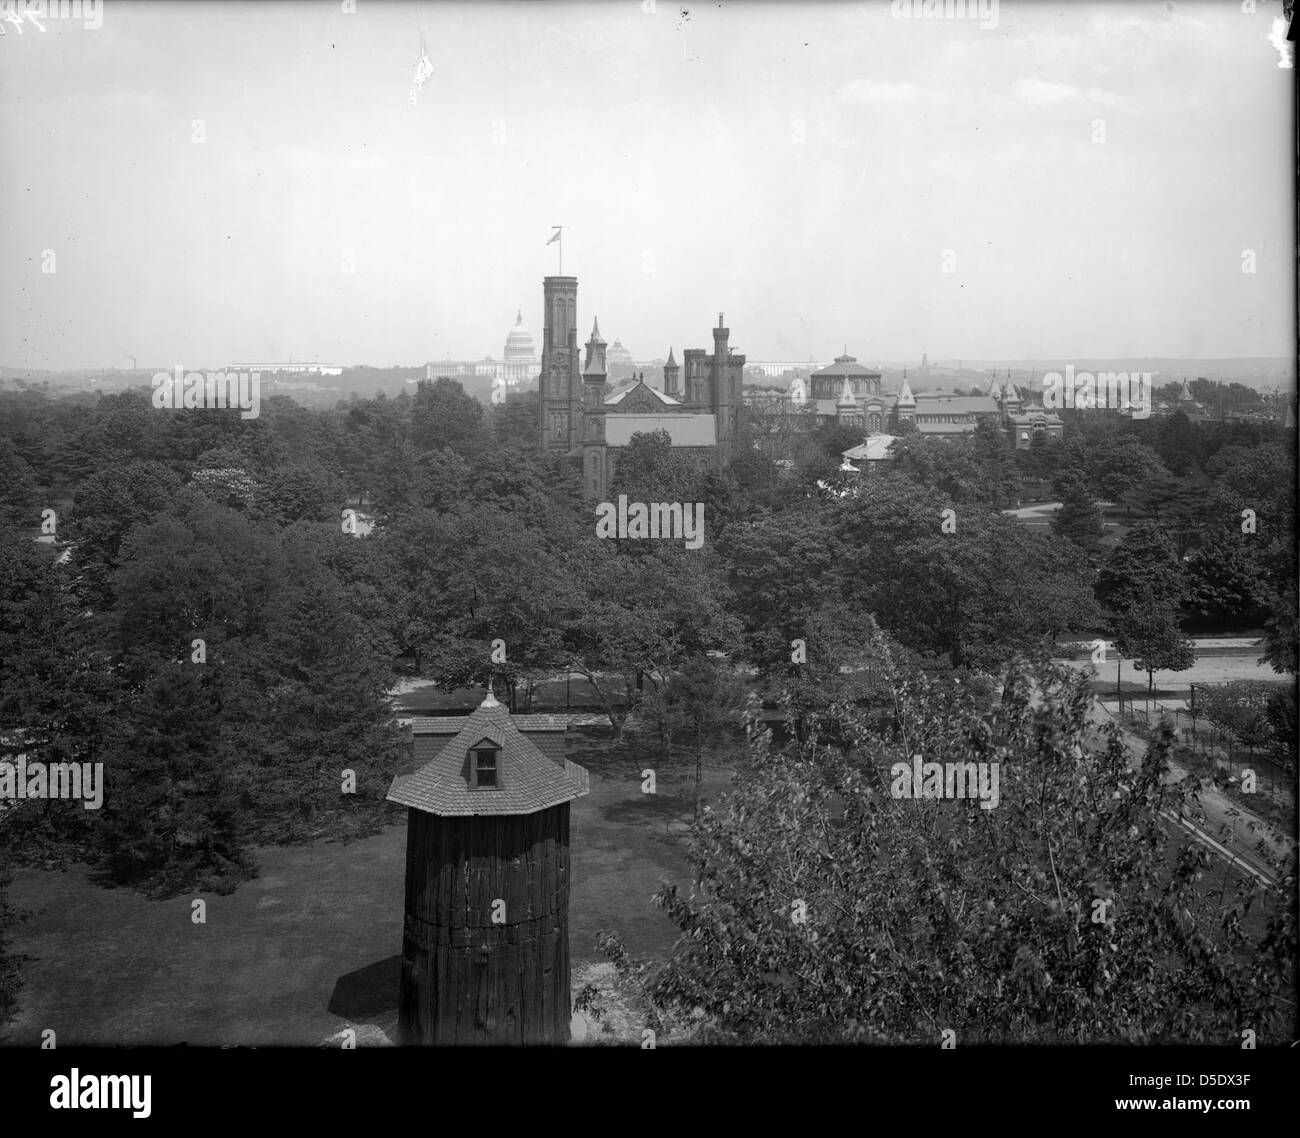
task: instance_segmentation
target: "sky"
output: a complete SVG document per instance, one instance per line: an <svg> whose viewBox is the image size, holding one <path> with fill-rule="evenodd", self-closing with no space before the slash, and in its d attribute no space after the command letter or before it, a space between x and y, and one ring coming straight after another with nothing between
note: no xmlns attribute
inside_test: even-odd
<svg viewBox="0 0 1300 1138"><path fill-rule="evenodd" d="M558 272L554 226L563 226L563 273L577 277L580 341L598 315L602 334L644 360L711 344L710 329L725 311L733 347L752 360L828 360L845 348L864 362L969 359L1293 356L1295 341L1291 70L1279 67L1278 0L1114 4L1007 0L964 17L926 18L922 3L708 3L618 0L591 3L103 2L96 17L0 23L0 365L35 368L220 366L239 361L313 360L382 366L499 355L518 310L540 346L542 277ZM422 51L434 68L412 105L409 97Z"/></svg>

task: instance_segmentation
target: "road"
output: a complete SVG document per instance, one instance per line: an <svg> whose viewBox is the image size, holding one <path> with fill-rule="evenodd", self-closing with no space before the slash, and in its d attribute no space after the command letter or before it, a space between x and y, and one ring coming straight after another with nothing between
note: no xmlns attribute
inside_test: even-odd
<svg viewBox="0 0 1300 1138"><path fill-rule="evenodd" d="M1292 842L1230 800L1213 784L1203 784L1198 797L1205 816L1203 820L1177 817L1171 812L1163 812L1167 820L1180 827L1214 852L1265 884L1278 885L1278 875L1255 847L1261 842L1278 858L1289 854ZM1094 699L1088 719L1095 733L1091 741L1102 742L1102 732L1111 724L1117 724L1128 751L1131 765L1138 770L1148 744L1114 718L1101 702ZM1187 771L1173 763L1167 782L1176 783L1187 777Z"/></svg>

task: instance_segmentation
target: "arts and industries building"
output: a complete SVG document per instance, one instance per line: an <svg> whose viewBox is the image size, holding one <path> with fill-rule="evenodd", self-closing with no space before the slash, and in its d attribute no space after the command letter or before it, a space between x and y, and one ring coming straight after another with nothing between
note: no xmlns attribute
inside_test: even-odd
<svg viewBox="0 0 1300 1138"><path fill-rule="evenodd" d="M1064 424L1055 412L1025 403L1008 375L1000 382L994 374L984 395L963 395L912 391L905 370L899 392L888 396L881 393L881 372L865 366L846 351L831 364L812 373L806 382L796 378L789 393L770 394L756 391L746 400L758 404L777 402L794 410L805 408L814 423L832 422L863 431L864 442L844 453L847 469L863 469L872 473L888 458L890 444L904 430L913 429L920 435L949 439L974 432L980 422L989 422L1006 432L1016 450L1031 447L1035 438L1060 439Z"/></svg>
<svg viewBox="0 0 1300 1138"><path fill-rule="evenodd" d="M544 326L539 379L539 444L543 451L570 459L580 466L585 490L596 497L604 497L615 477L618 462L635 434L665 430L674 449L700 469L721 469L731 455L741 401L745 357L732 351L723 314L712 331L713 351L685 349L679 366L671 347L664 368L664 390L653 388L640 377L606 391L609 365L607 346L595 320L583 354L578 345L577 278L569 276L544 277Z"/></svg>

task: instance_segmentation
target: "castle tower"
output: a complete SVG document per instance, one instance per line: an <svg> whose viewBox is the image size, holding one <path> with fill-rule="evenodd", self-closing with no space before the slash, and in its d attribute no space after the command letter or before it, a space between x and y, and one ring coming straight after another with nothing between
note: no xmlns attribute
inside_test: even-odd
<svg viewBox="0 0 1300 1138"><path fill-rule="evenodd" d="M685 349L683 355L685 391L686 402L692 404L703 404L708 402L706 389L708 380L707 367L707 353L702 349Z"/></svg>
<svg viewBox="0 0 1300 1138"><path fill-rule="evenodd" d="M670 396L679 397L679 377L680 369L674 358L673 350L670 346L669 355L663 369L664 385L664 393Z"/></svg>
<svg viewBox="0 0 1300 1138"><path fill-rule="evenodd" d="M594 320L592 333L586 345L586 361L583 368L582 445L583 480L586 491L593 496L603 497L605 490L606 470L604 386L607 379L606 356L606 343L599 333L598 320Z"/></svg>
<svg viewBox="0 0 1300 1138"><path fill-rule="evenodd" d="M589 772L564 757L563 734L545 726L527 732L527 721L543 717L522 716L523 731L490 692L453 737L430 730L413 739L415 763L395 777L387 798L408 808L404 922L398 1033L403 1044L562 1043L569 1039L571 1009L568 913L570 883L569 802L589 792Z"/></svg>
<svg viewBox="0 0 1300 1138"><path fill-rule="evenodd" d="M895 404L895 416L899 424L905 421L914 421L916 412L916 401L907 380L906 370L904 370L901 388Z"/></svg>
<svg viewBox="0 0 1300 1138"><path fill-rule="evenodd" d="M539 440L543 450L561 449L567 453L576 443L580 427L578 409L581 399L576 323L576 302L577 278L569 276L544 277L544 317L540 375Z"/></svg>
<svg viewBox="0 0 1300 1138"><path fill-rule="evenodd" d="M711 407L716 417L717 437L719 441L729 437L734 408L729 361L729 329L725 325L725 316L720 311L718 324L712 331L714 350L711 360Z"/></svg>

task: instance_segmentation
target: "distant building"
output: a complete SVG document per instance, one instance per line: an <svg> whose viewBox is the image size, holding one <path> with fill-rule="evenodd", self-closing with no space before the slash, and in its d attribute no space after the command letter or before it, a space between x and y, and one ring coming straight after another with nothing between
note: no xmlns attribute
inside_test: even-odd
<svg viewBox="0 0 1300 1138"><path fill-rule="evenodd" d="M303 363L271 363L241 362L226 365L225 371L270 373L309 374L337 376L342 374L344 370L342 365L315 362Z"/></svg>
<svg viewBox="0 0 1300 1138"><path fill-rule="evenodd" d="M889 434L878 434L867 437L863 443L844 452L842 456L846 463L841 469L857 471L870 475L878 474L882 464L889 460L889 449L899 436Z"/></svg>
<svg viewBox="0 0 1300 1138"><path fill-rule="evenodd" d="M816 422L834 422L862 430L867 437L902 431L909 422L920 435L950 437L972 433L981 421L992 422L1008 433L1017 449L1028 448L1037 435L1059 439L1064 426L1056 412L1024 404L1009 374L1000 386L995 374L984 395L963 395L928 392L913 393L905 369L898 393L891 396L882 394L880 370L863 366L846 351L828 366L812 373L806 386L797 378L791 387L800 394L784 396L793 406L806 405ZM772 403L771 394L757 391L747 398L754 403Z"/></svg>
<svg viewBox="0 0 1300 1138"><path fill-rule="evenodd" d="M517 313L516 324L507 336L500 371L493 377L519 381L536 379L540 371L540 365L537 359L533 339L522 323L522 313L520 309Z"/></svg>
<svg viewBox="0 0 1300 1138"><path fill-rule="evenodd" d="M426 363L426 378L432 380L440 378L459 379L469 377L506 380L511 387L536 379L540 372L540 364L537 358L533 338L522 322L522 311L518 310L515 324L506 337L501 360L487 355L478 360L448 360Z"/></svg>
<svg viewBox="0 0 1300 1138"><path fill-rule="evenodd" d="M811 400L818 419L861 429L867 437L862 444L842 453L848 467L874 474L881 463L888 460L890 447L896 435L910 423L918 434L946 439L973 433L982 421L994 424L1008 434L1014 449L1029 449L1036 438L1060 439L1064 426L1058 414L1035 405L1025 406L1009 374L999 389L995 374L985 395L952 395L924 392L913 395L905 370L898 394L890 399L879 394L879 376L865 368L859 373L847 369L857 362L846 356L836 360L841 388L832 413L825 411L825 398ZM819 373L813 374L813 392L816 396Z"/></svg>
<svg viewBox="0 0 1300 1138"><path fill-rule="evenodd" d="M616 339L607 352L607 365L612 373L614 367L627 368L634 368L634 361L630 352Z"/></svg>
<svg viewBox="0 0 1300 1138"><path fill-rule="evenodd" d="M608 391L609 365L607 347L595 320L583 359L578 348L576 304L577 277L552 276L544 278L544 325L540 381L539 446L580 464L585 490L594 497L604 497L615 476L619 459L635 434L665 430L673 447L700 469L720 469L732 453L746 357L732 353L722 314L712 334L715 349L711 354L702 349L685 349L680 367L671 348L663 369L663 391L646 383L642 374Z"/></svg>

